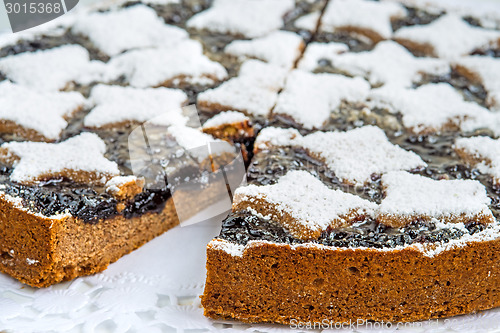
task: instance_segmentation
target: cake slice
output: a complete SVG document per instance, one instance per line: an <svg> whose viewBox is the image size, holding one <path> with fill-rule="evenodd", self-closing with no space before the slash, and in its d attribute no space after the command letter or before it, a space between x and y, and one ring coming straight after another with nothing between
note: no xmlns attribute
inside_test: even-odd
<svg viewBox="0 0 500 333"><path fill-rule="evenodd" d="M497 252L500 248L499 212L495 205L499 194L486 178L473 176L455 155L449 156L453 143L441 141L441 148L418 145L420 155L425 157L426 163L415 154L393 144L394 137L385 135L381 129L367 126L344 132L317 132L303 136L295 129L265 128L257 137L253 159L248 170L249 185L236 189L231 214L223 221L220 235L209 243L207 249L207 280L202 302L206 315L212 318L233 319L246 322L269 322L287 324L329 321L335 323L362 321L405 322L452 316L500 306L500 270Z"/></svg>

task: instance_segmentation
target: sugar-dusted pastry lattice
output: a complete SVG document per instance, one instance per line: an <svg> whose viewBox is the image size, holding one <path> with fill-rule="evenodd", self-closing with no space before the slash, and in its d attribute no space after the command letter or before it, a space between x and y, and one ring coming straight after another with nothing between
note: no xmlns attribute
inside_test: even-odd
<svg viewBox="0 0 500 333"><path fill-rule="evenodd" d="M273 110L273 116L281 116L289 118L306 129L321 128L328 119L331 112L336 110L342 101L357 102L364 101L369 90L369 84L363 78L351 78L334 74L314 74L299 70L294 70L289 76ZM311 109L316 111L313 113L310 112Z"/></svg>
<svg viewBox="0 0 500 333"><path fill-rule="evenodd" d="M248 60L242 65L238 76L227 81L215 88L202 92L198 97L197 104L200 109L214 113L218 111L236 110L252 116L261 117L267 117L274 106L278 97L278 93L282 88L287 74L287 70L273 64L268 64L255 60Z"/></svg>
<svg viewBox="0 0 500 333"><path fill-rule="evenodd" d="M233 211L247 210L264 218L279 221L295 237L302 239L318 238L323 231L331 227L336 228L352 224L357 221L362 220L368 215L372 215L376 205L373 203L342 191L329 189L320 181L306 171L292 171L279 179L276 184L263 186L249 185L238 189L235 193Z"/></svg>
<svg viewBox="0 0 500 333"><path fill-rule="evenodd" d="M250 118L244 114L240 112L234 111L226 111L220 113L213 117L203 124L203 130L213 129L217 128L221 126L234 124L237 123L242 123L250 121Z"/></svg>
<svg viewBox="0 0 500 333"><path fill-rule="evenodd" d="M211 135L216 138L228 140L235 142L239 142L244 144L248 140L252 140L255 136L255 131L253 122L251 118L240 112L234 111L226 111L217 114L206 121L202 126L203 132ZM242 147L245 154L246 148Z"/></svg>
<svg viewBox="0 0 500 333"><path fill-rule="evenodd" d="M185 125L189 119L182 112L182 106L187 102L188 96L182 91L177 89L163 88L150 88L140 89L129 87L98 85L93 88L89 99L96 106L84 117L84 126L93 128L111 126L119 127L129 123L142 123L149 121L163 125Z"/></svg>
<svg viewBox="0 0 500 333"><path fill-rule="evenodd" d="M104 68L104 63L97 61L90 61L88 51L84 48L78 45L65 45L56 48L31 52L23 53L6 57L0 60L0 71L9 79L15 83L28 86L33 89L47 91L55 91L64 89L70 83L76 81L89 84L93 81L98 81L103 78Z"/></svg>
<svg viewBox="0 0 500 333"><path fill-rule="evenodd" d="M329 43L325 43L311 42L308 46L299 62L297 67L302 70L313 71L319 67L321 62L329 61L331 63L336 57L336 55L346 52L349 49L346 44L333 42Z"/></svg>
<svg viewBox="0 0 500 333"><path fill-rule="evenodd" d="M369 97L374 106L379 107L386 107L392 112L400 113L402 116L402 121L405 126L413 132L418 134L439 132L448 129L459 129L464 120L468 120L485 118L489 114L488 110L473 102L464 101L463 96L447 83L426 84L415 89L400 88L392 86L385 86L371 91Z"/></svg>
<svg viewBox="0 0 500 333"><path fill-rule="evenodd" d="M303 39L296 33L285 31L275 31L263 37L252 39L254 40L237 40L232 42L225 47L225 52L232 55L243 58L254 58L289 69L293 67L300 56L304 47Z"/></svg>
<svg viewBox="0 0 500 333"><path fill-rule="evenodd" d="M116 163L109 160L104 157L106 147L104 143L97 135L90 133L83 133L60 143L11 142L2 144L0 148L2 162L13 165L13 170L10 176L10 180L17 183L28 184L64 177L77 182L102 184L112 177L120 174Z"/></svg>
<svg viewBox="0 0 500 333"><path fill-rule="evenodd" d="M390 39L392 35L391 19L403 17L407 14L404 7L396 3L389 3L375 2L367 0L338 0L336 1L330 1L327 6L321 22L320 29L323 32L328 32L345 31L364 35L376 42L385 39Z"/></svg>
<svg viewBox="0 0 500 333"><path fill-rule="evenodd" d="M384 1L398 2L410 7L427 11L432 13L439 14L444 12L453 13L464 18L472 18L479 21L482 26L489 29L494 29L500 27L500 5L495 1L481 1L481 2L465 0L386 0Z"/></svg>
<svg viewBox="0 0 500 333"><path fill-rule="evenodd" d="M315 31L320 21L321 13L320 11L314 11L297 19L294 24L294 28L300 29L311 32Z"/></svg>
<svg viewBox="0 0 500 333"><path fill-rule="evenodd" d="M480 171L493 177L494 183L500 185L500 139L493 139L489 137L481 136L465 138L458 138L455 143L455 149L458 155L467 163L479 169Z"/></svg>
<svg viewBox="0 0 500 333"><path fill-rule="evenodd" d="M243 0L239 1L223 0L215 0L211 8L194 16L187 22L187 26L191 28L225 34L240 35L248 38L259 37L279 29L283 26L283 17L286 13L294 8L294 0L278 0L274 1L258 0Z"/></svg>
<svg viewBox="0 0 500 333"><path fill-rule="evenodd" d="M111 59L107 66L107 75L109 79L117 79L121 76L124 76L127 82L132 86L140 88L163 86L174 86L185 83L201 84L209 85L227 78L227 73L222 65L207 58L202 52L202 47L200 43L192 40L187 40L179 43L172 47L163 47L132 50Z"/></svg>
<svg viewBox="0 0 500 333"><path fill-rule="evenodd" d="M392 41L384 41L377 44L375 48L371 51L355 53L343 53L337 56L333 55L328 57L334 67L349 74L354 76L358 75L366 78L373 86L388 84L404 87L411 87L412 84L420 81L423 74L439 76L447 75L450 71L450 67L447 61L438 59L415 57L406 49L402 46ZM324 58L324 55L318 55L319 58Z"/></svg>
<svg viewBox="0 0 500 333"><path fill-rule="evenodd" d="M81 34L89 38L93 44L108 55L113 56L127 50L139 48L165 46L174 45L183 39L188 38L188 34L183 30L177 27L166 25L156 14L154 10L146 6L138 5L116 11L102 12L92 13L88 15L79 17L72 28L72 32L76 34Z"/></svg>
<svg viewBox="0 0 500 333"><path fill-rule="evenodd" d="M491 48L497 48L500 40L500 33L497 31L483 29L478 27L472 26L457 15L451 14L446 14L435 21L427 25L420 25L400 28L394 35L394 38L405 46L412 50L421 54L445 58L451 58L468 55L477 50L483 50Z"/></svg>
<svg viewBox="0 0 500 333"><path fill-rule="evenodd" d="M390 143L384 133L379 127L367 126L345 132L316 132L302 137L297 131L284 129L268 128L264 129L256 140L255 149L262 149L267 146L293 146L303 148L310 154L323 161L335 174L341 181L353 184L362 184L369 181L372 176L396 170L411 170L426 166L425 162L417 155ZM356 154L351 153L356 150Z"/></svg>
<svg viewBox="0 0 500 333"><path fill-rule="evenodd" d="M468 223L472 221L479 223L492 223L496 220L488 206L491 202L487 195L485 187L479 181L469 180L436 180L400 171L384 174L381 181L384 189L385 196L377 210L377 219L380 223L393 227L400 227L408 224L417 219L424 220L434 219L454 223Z"/></svg>
<svg viewBox="0 0 500 333"><path fill-rule="evenodd" d="M83 108L86 102L83 96L76 92L54 92L42 93L24 86L5 81L0 84L0 131L3 133L16 134L28 139L36 141L50 141L57 140L60 136L61 132L68 126L67 120L73 116L77 111Z"/></svg>
<svg viewBox="0 0 500 333"><path fill-rule="evenodd" d="M478 82L484 86L488 94L487 99L487 104L496 111L500 111L500 60L490 57L477 55L457 59L452 63L454 67L460 74L474 82Z"/></svg>

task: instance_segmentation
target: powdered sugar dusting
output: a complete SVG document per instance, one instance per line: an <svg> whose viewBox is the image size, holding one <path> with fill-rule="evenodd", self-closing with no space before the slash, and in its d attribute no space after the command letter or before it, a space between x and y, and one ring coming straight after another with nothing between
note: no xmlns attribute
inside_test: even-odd
<svg viewBox="0 0 500 333"><path fill-rule="evenodd" d="M173 84L175 80L193 83L198 81L206 84L208 78L211 83L223 80L227 77L227 73L223 66L216 62L210 60L203 55L201 43L193 40L185 40L176 45L175 48L168 48L162 47L151 49L132 50L114 58L108 63L108 75L110 79L116 79L123 74L131 85L140 88L160 86L166 83Z"/></svg>
<svg viewBox="0 0 500 333"><path fill-rule="evenodd" d="M210 249L221 250L235 257L241 257L243 254L245 247L244 245L237 244L223 240L218 239L214 239L209 243L207 247Z"/></svg>
<svg viewBox="0 0 500 333"><path fill-rule="evenodd" d="M298 68L304 70L309 71L313 71L319 67L319 62L322 60L329 60L332 64L337 55L348 51L349 49L346 44L333 42L329 43L323 43L313 42L308 44L303 55L298 64Z"/></svg>
<svg viewBox="0 0 500 333"><path fill-rule="evenodd" d="M374 106L383 107L388 107L389 111L402 114L402 118L404 125L415 133L421 133L438 132L447 126L459 127L463 120L483 117L490 112L476 103L464 101L462 95L447 83L439 83L423 85L416 89L407 89L390 86L385 86L381 88L372 90L369 97Z"/></svg>
<svg viewBox="0 0 500 333"><path fill-rule="evenodd" d="M454 13L463 17L472 17L476 19L486 28L500 28L500 3L495 0L484 0L480 1L462 0L384 0L386 1L390 1L402 3L408 6L419 8L434 14L438 14L444 11L450 13Z"/></svg>
<svg viewBox="0 0 500 333"><path fill-rule="evenodd" d="M197 158L199 162L201 162L210 157L211 153L218 155L225 152L234 153L233 147L225 141L215 139L210 135L203 133L197 128L193 128L185 126L170 126L167 130L168 134L172 136L180 146L186 150L188 150L191 155ZM210 148L212 143L218 143L217 147L217 151L212 152Z"/></svg>
<svg viewBox="0 0 500 333"><path fill-rule="evenodd" d="M226 109L239 111L249 115L260 116L267 116L270 111L275 104L277 99L279 90L282 88L287 73L286 69L270 64L255 60L248 60L243 64L237 77L233 78L216 88L208 90L199 94L197 101L199 106L209 108L213 107L215 108L222 107Z"/></svg>
<svg viewBox="0 0 500 333"><path fill-rule="evenodd" d="M490 106L497 111L500 111L500 61L499 59L486 56L471 56L458 59L452 64L460 71L463 67L467 73L472 75L474 80L478 78L488 93L488 97L487 101Z"/></svg>
<svg viewBox="0 0 500 333"><path fill-rule="evenodd" d="M112 192L116 191L122 186L128 183L135 182L139 179L135 176L116 176L118 177L114 177L107 182L106 185L106 190Z"/></svg>
<svg viewBox="0 0 500 333"><path fill-rule="evenodd" d="M236 123L240 123L250 121L250 118L244 114L240 112L234 111L225 111L227 112L222 112L207 120L203 125L203 129L213 128L225 125L228 125Z"/></svg>
<svg viewBox="0 0 500 333"><path fill-rule="evenodd" d="M99 12L79 16L72 28L73 33L81 34L86 36L102 51L111 56L118 54L129 49L146 47L167 46L175 45L178 41L188 37L187 32L177 27L166 25L156 14L154 10L146 6L140 5L136 5L119 11Z"/></svg>
<svg viewBox="0 0 500 333"><path fill-rule="evenodd" d="M444 58L453 58L469 54L476 49L483 49L493 46L497 46L500 39L500 32L488 30L472 26L454 14L446 14L435 21L427 25L419 25L402 28L395 33L396 40L406 40L422 46L431 46L433 55Z"/></svg>
<svg viewBox="0 0 500 333"><path fill-rule="evenodd" d="M284 137L277 137L284 133L279 130L265 129L259 135L256 142L260 147L266 143L272 143L282 146L293 146L305 148L313 155L323 160L341 181L356 184L362 184L370 180L373 174L380 175L392 171L417 169L427 165L417 154L405 150L391 143L380 128L373 126L365 126L345 132L317 132L304 136L288 131Z"/></svg>
<svg viewBox="0 0 500 333"><path fill-rule="evenodd" d="M63 89L69 83L73 81L83 81L88 82L101 79L104 71L104 64L101 62L89 60L89 54L86 49L78 45L65 45L53 49L22 53L17 55L8 56L0 60L0 72L4 73L9 79L16 83L27 86L33 89L46 91Z"/></svg>
<svg viewBox="0 0 500 333"><path fill-rule="evenodd" d="M472 132L478 129L486 129L492 132L496 137L500 137L500 112L492 112L483 114L481 117L468 118L461 123L461 127L462 131Z"/></svg>
<svg viewBox="0 0 500 333"><path fill-rule="evenodd" d="M386 173L382 177L382 184L384 188L385 196L378 209L378 215L392 216L403 219L418 216L422 216L453 221L462 216L473 219L479 216L494 220L493 214L488 207L491 201L487 195L486 189L479 181L471 180L436 180L402 171Z"/></svg>
<svg viewBox="0 0 500 333"><path fill-rule="evenodd" d="M483 173L488 174L494 177L495 183L500 184L500 139L494 139L483 136L477 136L479 137L463 138L457 139L455 143L455 149L462 152L467 155L469 162Z"/></svg>
<svg viewBox="0 0 500 333"><path fill-rule="evenodd" d="M212 7L196 15L187 22L188 27L200 30L207 30L220 33L227 33L235 35L241 35L252 38L262 36L272 31L280 29L283 24L283 16L289 11L293 9L295 4L293 0L241 0L237 1L231 0L215 0Z"/></svg>
<svg viewBox="0 0 500 333"><path fill-rule="evenodd" d="M272 220L281 224L287 224L286 219L283 218L283 213L287 214L300 225L300 229L306 229L313 233L318 231L322 231L329 227L352 223L348 216L354 212L355 217L362 215L369 215L376 208L376 204L339 190L331 190L318 179L305 171L290 171L275 184L263 186L250 185L238 188L235 192L233 207L238 205L242 202L250 202L249 208L258 210L258 203L251 205L256 200L266 201L270 206ZM298 231L289 224L283 226L291 231L294 236L305 231Z"/></svg>
<svg viewBox="0 0 500 333"><path fill-rule="evenodd" d="M304 43L301 37L295 33L287 31L277 31L263 37L250 40L240 40L234 41L227 45L225 49L226 53L240 57L255 58L289 69L293 67L296 61L301 56L301 50L304 46Z"/></svg>
<svg viewBox="0 0 500 333"><path fill-rule="evenodd" d="M298 130L293 128L288 128L266 127L260 131L256 139L254 146L255 148L263 150L273 146L277 147L284 146L292 146L296 142L302 137Z"/></svg>
<svg viewBox="0 0 500 333"><path fill-rule="evenodd" d="M160 88L150 88L140 89L129 87L98 85L92 89L90 100L96 105L89 114L84 118L84 125L88 127L100 127L127 122L137 122L142 123L151 120L153 123L163 125L184 125L188 121L187 117L183 116L181 107L187 102L188 98L186 94L180 90L176 89Z"/></svg>
<svg viewBox="0 0 500 333"><path fill-rule="evenodd" d="M294 26L299 29L306 30L311 32L315 31L320 19L321 14L318 10L317 12L313 12L305 15L299 18L294 22Z"/></svg>
<svg viewBox="0 0 500 333"><path fill-rule="evenodd" d="M5 81L0 84L0 120L11 121L26 129L34 131L48 140L54 140L58 139L62 131L68 124L66 119L71 117L71 115L85 104L85 99L80 93L74 92L48 92L43 94L32 89Z"/></svg>
<svg viewBox="0 0 500 333"><path fill-rule="evenodd" d="M370 86L363 78L351 78L335 74L314 74L299 70L293 70L289 76L284 89L280 95L273 113L288 116L307 129L321 128L329 117L331 112L335 110L343 100L352 102L363 101L368 93Z"/></svg>
<svg viewBox="0 0 500 333"><path fill-rule="evenodd" d="M377 35L377 39L388 39L392 36L391 18L405 17L406 11L403 6L395 3L382 3L365 0L336 0L330 1L323 16L320 29L327 32L334 32L338 29L347 28L363 29L369 32L367 35Z"/></svg>
<svg viewBox="0 0 500 333"><path fill-rule="evenodd" d="M448 74L451 71L448 62L439 59L415 57L406 49L400 45L392 41L385 41L380 43L371 51L356 53L345 53L341 55L332 57L332 62L334 66L352 75L359 75L367 78L372 85L387 84L391 84L396 86L409 87L415 82L418 82L421 78L423 73L439 76Z"/></svg>
<svg viewBox="0 0 500 333"><path fill-rule="evenodd" d="M13 164L14 168L10 176L11 181L23 184L31 184L44 179L50 179L54 176L60 177L62 173L68 178L73 179L75 173L82 172L90 173L94 175L94 182L103 184L112 177L120 174L117 164L105 158L104 154L106 151L105 143L95 134L91 133L83 133L60 143L12 142L5 143L0 146L0 159L5 162Z"/></svg>

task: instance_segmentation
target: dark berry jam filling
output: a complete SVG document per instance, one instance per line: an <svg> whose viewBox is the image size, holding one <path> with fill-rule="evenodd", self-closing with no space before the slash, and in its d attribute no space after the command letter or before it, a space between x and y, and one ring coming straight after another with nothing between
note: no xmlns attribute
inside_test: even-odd
<svg viewBox="0 0 500 333"><path fill-rule="evenodd" d="M440 229L433 223L417 221L403 228L391 228L377 223L371 219L367 219L350 227L325 231L318 239L309 241L315 243L328 246L343 247L350 247L391 248L419 243L435 243L440 242L447 243L452 240L458 239L466 234L472 235L485 229L485 226L472 223L467 224L465 229L453 228ZM242 212L230 214L223 222L221 232L218 238L239 244L244 245L253 240L262 240L279 243L292 244L301 244L305 241L294 238L276 222L263 219L243 210Z"/></svg>
<svg viewBox="0 0 500 333"><path fill-rule="evenodd" d="M407 16L392 21L391 23L393 31L397 31L399 29L403 27L418 25L425 25L431 23L443 15L443 13L435 14L430 13L421 9L409 7L405 7L407 12Z"/></svg>
<svg viewBox="0 0 500 333"><path fill-rule="evenodd" d="M314 37L312 41L322 43L328 43L333 42L346 44L351 52L357 52L368 51L374 48L375 44L367 38L360 38L346 31L339 31L332 33L319 31Z"/></svg>
<svg viewBox="0 0 500 333"><path fill-rule="evenodd" d="M69 44L78 44L86 48L89 52L90 59L95 60L108 61L109 57L92 44L89 39L83 36L73 34L69 29L60 36L41 36L31 40L19 40L16 44L7 46L0 49L0 58L26 52L32 52L50 49Z"/></svg>
<svg viewBox="0 0 500 333"><path fill-rule="evenodd" d="M421 81L413 85L416 87L426 84L433 83L442 83L440 82L448 83L458 90L463 96L466 101L475 102L485 107L486 105L487 92L481 83L476 82L472 82L460 74L453 70L450 74L441 76L424 75Z"/></svg>
<svg viewBox="0 0 500 333"><path fill-rule="evenodd" d="M465 166L453 150L453 143L460 133L454 132L445 132L438 135L414 135L401 126L393 125L401 119L383 110L373 110L369 113L360 112L361 106L345 104L340 109L325 126L324 130L333 131L344 131L370 124L378 125L385 130L389 140L407 150L417 153L429 164L427 168L410 171L436 180L447 179L471 179L480 181L486 188L491 201L489 207L496 218L500 220L500 188L494 186L490 176L481 174L478 170ZM359 196L379 204L383 198L383 193L379 175L373 175L370 181L361 186L354 186L342 183L324 163L312 157L303 149L296 147L274 147L255 155L248 169L247 176L250 184L267 185L276 183L279 178L292 170L306 170L322 181L326 186ZM439 229L432 223L415 220L409 226L402 228L390 228L368 219L351 227L325 231L319 239L314 241L321 244L342 247L373 247L378 248L419 243L447 242L464 236L465 231L458 228ZM277 223L264 220L247 212L238 212L230 215L224 222L220 237L243 245L250 240L262 239L293 244L302 242L293 237ZM466 226L467 232L471 235L486 228L471 221ZM286 124L282 123L283 119L275 119L273 125L279 125L299 127L288 119ZM301 129L303 136L311 132ZM482 134L478 132L471 135Z"/></svg>
<svg viewBox="0 0 500 333"><path fill-rule="evenodd" d="M165 4L148 4L148 6L152 8L156 11L157 15L164 19L165 23L178 26L184 28L186 27L186 22L194 15L210 7L212 0L184 0L177 3L174 2ZM134 6L140 4L145 5L138 1L129 1L124 4L123 7L129 7Z"/></svg>

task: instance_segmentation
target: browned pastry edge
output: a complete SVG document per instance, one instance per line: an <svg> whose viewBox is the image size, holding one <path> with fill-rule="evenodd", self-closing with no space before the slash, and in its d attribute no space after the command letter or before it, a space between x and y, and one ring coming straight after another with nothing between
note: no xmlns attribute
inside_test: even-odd
<svg viewBox="0 0 500 333"><path fill-rule="evenodd" d="M32 129L25 128L12 121L8 120L0 120L0 133L14 134L18 135L23 138L33 141L38 142L53 142L54 140L49 139L42 135L38 132Z"/></svg>
<svg viewBox="0 0 500 333"><path fill-rule="evenodd" d="M395 38L394 40L408 49L420 55L425 55L435 57L437 57L433 46L427 43L418 43L407 39L401 38Z"/></svg>
<svg viewBox="0 0 500 333"><path fill-rule="evenodd" d="M245 322L269 322L285 324L328 321L339 323L360 320L407 322L465 314L500 306L500 239L470 243L463 247L457 247L443 252L433 257L427 257L415 248L387 251L379 251L371 249L346 249L318 247L295 247L263 242L246 248L242 257L234 256L210 244L207 250L207 280L202 302L206 316L216 319L234 319Z"/></svg>
<svg viewBox="0 0 500 333"><path fill-rule="evenodd" d="M169 79L164 81L159 84L155 85L154 88L163 87L172 88L176 88L184 84L189 84L190 80L194 79L193 76L189 75L183 75L181 74ZM211 80L215 83L223 81L215 76L216 75L209 74L205 74L200 77L206 79Z"/></svg>
<svg viewBox="0 0 500 333"><path fill-rule="evenodd" d="M31 141L38 142L54 142L57 140L47 138L36 130L24 127L20 125L13 121L4 119L0 119L0 133L9 134L14 134ZM65 120L71 119L75 114L83 110L83 106L80 106L64 117Z"/></svg>
<svg viewBox="0 0 500 333"><path fill-rule="evenodd" d="M457 148L455 148L455 151L460 158L468 165L472 167L476 166L477 164L484 163L488 166L491 166L492 161L490 159L486 158L470 153L463 149ZM500 178L496 179L498 178L493 177L493 183L498 186L500 185Z"/></svg>
<svg viewBox="0 0 500 333"><path fill-rule="evenodd" d="M235 108L231 106L218 103L214 103L207 101L197 101L197 106L200 111L208 112L209 113L213 113L215 116L218 112L231 111L237 111L243 113L247 116L251 114L247 111L249 110Z"/></svg>
<svg viewBox="0 0 500 333"><path fill-rule="evenodd" d="M312 224L304 224L294 217L285 211L278 208L272 203L267 202L265 198L261 198L256 196L242 195L237 193L234 197L232 210L234 212L243 211L250 207L263 216L271 216L280 219L280 224L293 235L293 237L303 240L317 239L323 231L322 229L317 227ZM363 220L366 216L362 214L358 213L356 209L351 209L348 213L331 219L330 224L330 228L337 228L346 227L354 223L354 222Z"/></svg>
<svg viewBox="0 0 500 333"><path fill-rule="evenodd" d="M246 138L255 138L255 132L250 121L246 120L245 121L226 124L214 127L206 128L202 129L204 133L209 134L216 138L230 142L240 141Z"/></svg>
<svg viewBox="0 0 500 333"><path fill-rule="evenodd" d="M403 227L409 225L413 221L419 220L422 221L430 221L435 217L423 215L406 215L408 216L401 215L383 214L379 214L376 218L377 222L385 225L390 227L397 228ZM445 223L462 223L466 224L472 221L483 225L495 223L495 218L491 213L489 214L482 213L470 215L463 213L462 214L454 215L452 214L447 216L445 215L438 218Z"/></svg>
<svg viewBox="0 0 500 333"><path fill-rule="evenodd" d="M368 38L375 44L385 39L378 33L373 30L366 28L362 28L355 26L343 26L341 27L337 27L336 26L335 31L350 33L355 33L361 35L362 35Z"/></svg>
<svg viewBox="0 0 500 333"><path fill-rule="evenodd" d="M94 223L87 223L73 217L65 217L61 219L53 219L32 214L26 212L4 198L0 198L0 271L6 273L22 282L34 287L44 287L81 276L93 274L105 270L108 265L141 246L179 223L174 206L172 198L168 200L163 210L159 213L148 213L141 216L128 219L119 216ZM31 260L38 261L30 265Z"/></svg>

